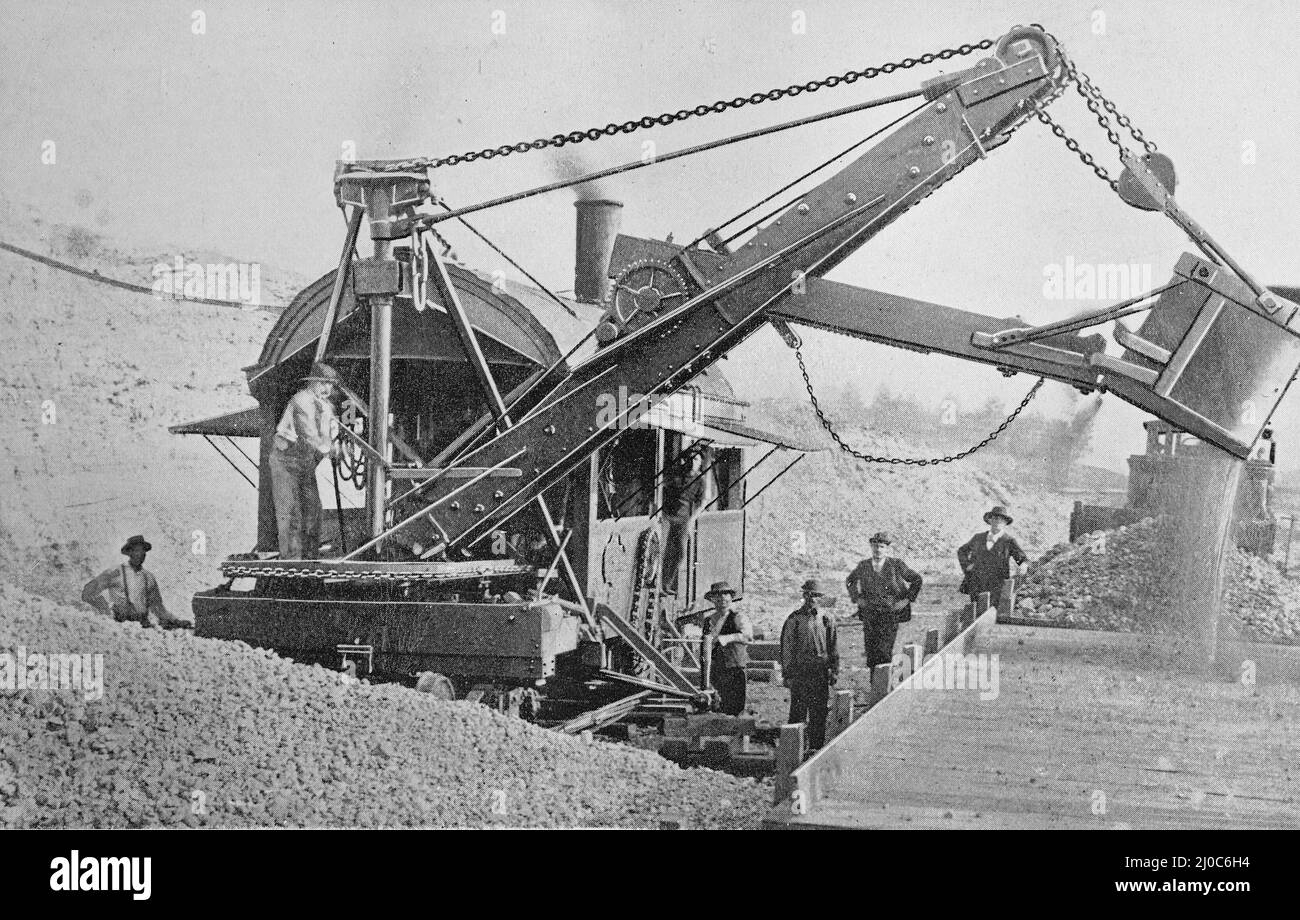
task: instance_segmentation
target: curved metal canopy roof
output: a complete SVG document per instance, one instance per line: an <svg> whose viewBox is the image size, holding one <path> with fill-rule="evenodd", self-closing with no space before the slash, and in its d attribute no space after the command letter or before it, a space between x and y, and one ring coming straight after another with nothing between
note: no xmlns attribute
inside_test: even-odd
<svg viewBox="0 0 1300 920"><path fill-rule="evenodd" d="M554 338L536 317L515 298L473 272L456 265L448 265L449 274L490 363L549 365L562 357ZM246 369L250 384L288 362L305 360L305 353L314 349L321 332L336 273L331 271L301 291L283 313L269 334L257 363ZM435 305L420 312L407 308L394 310L393 355L395 359L464 361L465 356L446 311ZM330 355L368 358L367 333L368 317L358 310L351 276L340 300Z"/></svg>

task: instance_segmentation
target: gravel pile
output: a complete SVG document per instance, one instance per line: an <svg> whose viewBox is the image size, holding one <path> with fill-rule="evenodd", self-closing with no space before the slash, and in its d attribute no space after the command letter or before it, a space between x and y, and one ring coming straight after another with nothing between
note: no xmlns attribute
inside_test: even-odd
<svg viewBox="0 0 1300 920"><path fill-rule="evenodd" d="M399 686L358 683L319 667L303 666L246 645L115 623L91 613L68 609L0 582L0 827L308 826L416 827L654 827L661 818L684 818L689 827L756 827L770 799L767 785L703 769L683 770L647 751L560 735L467 703L438 701ZM94 689L36 689L4 688L19 645L27 654L102 655L103 697L94 700Z"/></svg>
<svg viewBox="0 0 1300 920"><path fill-rule="evenodd" d="M1300 583L1281 575L1274 563L1236 548L1229 572L1226 589L1226 608L1235 615L1241 636L1250 640L1289 644L1300 644Z"/></svg>
<svg viewBox="0 0 1300 920"><path fill-rule="evenodd" d="M1162 632L1178 627L1178 611L1170 609L1176 572L1169 539L1160 521L1149 518L1135 524L1082 536L1074 543L1055 546L1033 566L1018 594L1017 615L1061 626L1133 632ZM1234 548L1225 573L1225 608L1236 632L1242 639L1288 644L1300 643L1300 585L1282 575L1271 562Z"/></svg>

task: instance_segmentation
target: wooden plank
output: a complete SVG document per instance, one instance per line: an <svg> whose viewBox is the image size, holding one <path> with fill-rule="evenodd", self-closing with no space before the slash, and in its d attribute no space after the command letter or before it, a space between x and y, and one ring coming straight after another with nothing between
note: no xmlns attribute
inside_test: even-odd
<svg viewBox="0 0 1300 920"><path fill-rule="evenodd" d="M997 618L1000 623L1005 618L1014 615L1019 584L1019 577L1005 579L997 603Z"/></svg>
<svg viewBox="0 0 1300 920"><path fill-rule="evenodd" d="M849 690L835 690L833 696L827 723L827 740L832 739L845 730L853 722L853 692Z"/></svg>
<svg viewBox="0 0 1300 920"><path fill-rule="evenodd" d="M1112 653L1095 662L1087 659L1088 646L1074 639L1040 648L1024 630L995 626L996 609L990 609L942 650L943 655L1003 647L1008 653L1001 666L1002 693L987 701L970 691L917 691L910 683L890 694L795 773L799 788L808 790L809 813L773 820L788 827L1300 827L1300 798L1281 765L1293 763L1300 752L1292 690L1283 688L1260 697L1238 697L1231 685L1201 695L1194 725L1186 717L1171 719L1169 708L1148 707L1130 682L1141 676L1144 694L1175 700L1200 679L1195 671L1155 671L1146 644L1126 639L1106 646ZM1276 736L1263 741L1253 737L1265 705L1287 715ZM1106 815L1092 815L1095 793L1106 795ZM944 657L931 657L922 668L943 667ZM1116 745L1116 725L1123 724L1125 744Z"/></svg>
<svg viewBox="0 0 1300 920"><path fill-rule="evenodd" d="M469 467L436 468L430 467L391 467L388 472L389 478L397 480L422 480L438 476L448 479L467 479L486 473L485 478L520 478L523 474L522 469L506 467L497 468Z"/></svg>
<svg viewBox="0 0 1300 920"><path fill-rule="evenodd" d="M658 650L640 635L639 631L619 615L603 605L598 611L601 621L613 628L632 648L648 660L655 668L666 682L681 692L694 693L696 689Z"/></svg>
<svg viewBox="0 0 1300 920"><path fill-rule="evenodd" d="M889 693L892 668L891 664L879 664L872 669L870 693L867 705L868 709L886 697Z"/></svg>
<svg viewBox="0 0 1300 920"><path fill-rule="evenodd" d="M763 826L793 829L995 829L1109 829L1118 828L1145 829L1209 828L1222 829L1265 829L1277 827L1264 820L1252 817L1227 819L1211 814L1137 814L1122 818L1111 814L1079 816L1036 812L1005 813L964 808L943 808L887 803L841 805L829 801L807 815L767 819Z"/></svg>
<svg viewBox="0 0 1300 920"><path fill-rule="evenodd" d="M962 625L963 611L955 611L945 614L944 625L941 637L941 646L947 646L962 630Z"/></svg>
<svg viewBox="0 0 1300 920"><path fill-rule="evenodd" d="M804 757L804 723L782 725L780 730L776 755L776 772L774 778L774 804L778 809L784 806L788 812L788 804L798 784L794 774Z"/></svg>

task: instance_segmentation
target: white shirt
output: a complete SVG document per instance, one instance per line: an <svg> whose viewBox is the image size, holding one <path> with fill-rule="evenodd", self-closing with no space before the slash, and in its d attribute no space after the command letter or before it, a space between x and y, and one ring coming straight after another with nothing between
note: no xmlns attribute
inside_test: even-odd
<svg viewBox="0 0 1300 920"><path fill-rule="evenodd" d="M276 430L277 436L292 445L301 443L304 447L314 448L317 453L324 455L330 452L334 429L337 424L332 404L328 400L317 395L312 388L307 387L295 394L286 407Z"/></svg>

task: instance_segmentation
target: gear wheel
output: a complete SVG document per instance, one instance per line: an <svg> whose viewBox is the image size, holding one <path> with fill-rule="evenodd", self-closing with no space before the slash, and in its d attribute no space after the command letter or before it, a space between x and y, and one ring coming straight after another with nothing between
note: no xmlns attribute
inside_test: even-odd
<svg viewBox="0 0 1300 920"><path fill-rule="evenodd" d="M606 312L597 330L597 338L603 345L620 335L637 316L652 316L665 308L683 304L689 295L688 285L673 265L657 259L646 259L631 263L615 279L606 300Z"/></svg>

